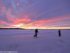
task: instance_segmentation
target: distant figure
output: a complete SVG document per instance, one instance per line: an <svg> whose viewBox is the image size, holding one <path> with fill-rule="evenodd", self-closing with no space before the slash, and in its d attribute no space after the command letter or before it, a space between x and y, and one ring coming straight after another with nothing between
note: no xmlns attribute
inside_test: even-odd
<svg viewBox="0 0 70 53"><path fill-rule="evenodd" d="M62 31L58 30L59 37L61 37L61 32Z"/></svg>
<svg viewBox="0 0 70 53"><path fill-rule="evenodd" d="M35 33L34 37L37 38L38 33L38 29L35 29Z"/></svg>

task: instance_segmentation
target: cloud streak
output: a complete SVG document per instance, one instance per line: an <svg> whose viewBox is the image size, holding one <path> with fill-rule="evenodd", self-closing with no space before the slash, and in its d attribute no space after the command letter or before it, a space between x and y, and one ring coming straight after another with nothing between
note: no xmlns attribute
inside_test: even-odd
<svg viewBox="0 0 70 53"><path fill-rule="evenodd" d="M50 0L43 0L45 1L41 0L19 0L21 1L17 0L7 0L9 1L4 0L0 0L0 26L3 26L4 28L7 27L11 28L12 27L27 28L31 28L32 29L36 27L36 28L40 28L40 30L43 26L43 28L52 27L70 27L70 23L69 25L70 21L70 15L69 17L70 13L69 6L67 6L67 2L65 6L65 1L67 1L67 0L64 1L60 0L55 0L57 1L53 0L52 1ZM57 5L54 4L58 3L57 4Z"/></svg>

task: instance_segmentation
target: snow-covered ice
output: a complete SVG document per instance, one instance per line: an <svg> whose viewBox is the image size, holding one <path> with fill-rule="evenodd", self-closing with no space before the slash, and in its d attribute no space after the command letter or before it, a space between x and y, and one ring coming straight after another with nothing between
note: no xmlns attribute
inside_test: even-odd
<svg viewBox="0 0 70 53"><path fill-rule="evenodd" d="M33 38L34 32L34 30L0 30L0 51L17 51L19 53L70 53L70 30L61 30L62 36L60 37L58 37L58 30L39 30L38 38Z"/></svg>

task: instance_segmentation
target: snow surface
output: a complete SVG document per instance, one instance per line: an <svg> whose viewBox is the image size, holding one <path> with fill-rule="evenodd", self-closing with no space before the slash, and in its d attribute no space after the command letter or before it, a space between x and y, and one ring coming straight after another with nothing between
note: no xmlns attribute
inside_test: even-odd
<svg viewBox="0 0 70 53"><path fill-rule="evenodd" d="M58 30L39 30L38 38L34 38L33 36L34 34L34 30L0 30L0 51L17 51L19 53L70 53L70 30L61 30L62 34L62 36L60 37L58 37Z"/></svg>

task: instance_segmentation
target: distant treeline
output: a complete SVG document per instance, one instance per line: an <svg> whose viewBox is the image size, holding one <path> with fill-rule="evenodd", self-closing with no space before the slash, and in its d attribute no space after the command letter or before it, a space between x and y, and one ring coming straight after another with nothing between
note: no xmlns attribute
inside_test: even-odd
<svg viewBox="0 0 70 53"><path fill-rule="evenodd" d="M16 29L21 30L25 30L21 28L0 28L0 30L6 30L4 29L11 30L9 29L13 30Z"/></svg>

